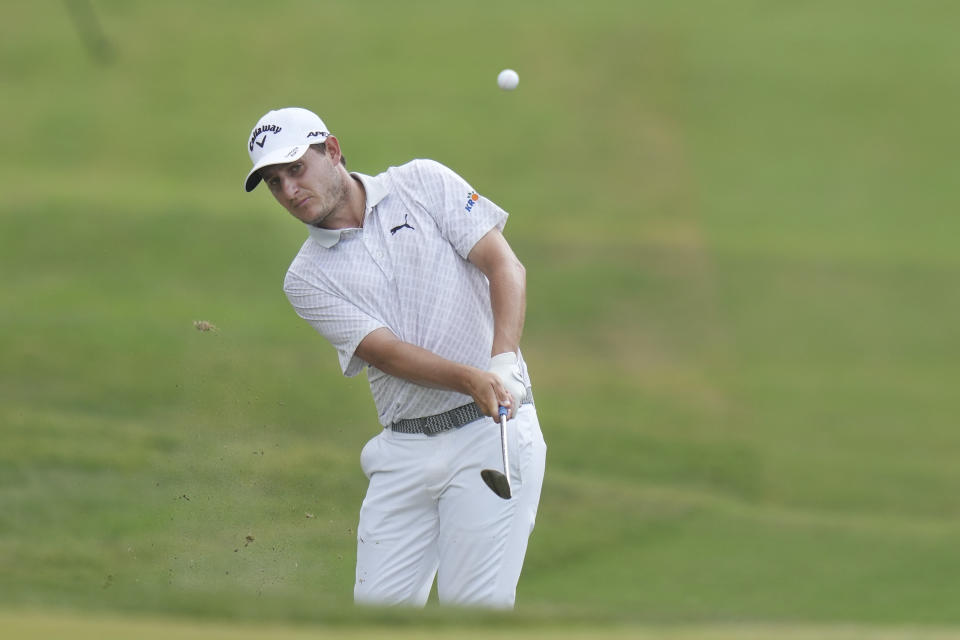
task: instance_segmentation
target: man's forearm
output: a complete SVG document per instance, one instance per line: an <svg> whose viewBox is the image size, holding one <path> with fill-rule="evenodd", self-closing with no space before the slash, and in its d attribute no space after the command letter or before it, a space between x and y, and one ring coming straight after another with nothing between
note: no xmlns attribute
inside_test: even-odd
<svg viewBox="0 0 960 640"><path fill-rule="evenodd" d="M494 320L494 334L491 355L509 352L514 352L518 350L525 320L525 269L519 261L512 261L500 266L489 275L491 304Z"/></svg>
<svg viewBox="0 0 960 640"><path fill-rule="evenodd" d="M415 345L402 341L386 328L381 328L372 332L363 339L356 349L356 355L370 365L390 375L427 387L451 390L470 395L486 415L495 416L499 405L510 406L510 394L496 374L468 365L451 361Z"/></svg>
<svg viewBox="0 0 960 640"><path fill-rule="evenodd" d="M468 394L469 378L477 369L468 365L454 362L446 359L418 346L402 341L387 329L378 329L365 338L358 347L356 353L365 362L388 374L424 386L452 390Z"/></svg>
<svg viewBox="0 0 960 640"><path fill-rule="evenodd" d="M467 258L487 277L489 284L491 305L494 321L494 334L491 355L517 351L524 326L526 299L526 279L525 268L516 256L499 230L493 229L477 242Z"/></svg>

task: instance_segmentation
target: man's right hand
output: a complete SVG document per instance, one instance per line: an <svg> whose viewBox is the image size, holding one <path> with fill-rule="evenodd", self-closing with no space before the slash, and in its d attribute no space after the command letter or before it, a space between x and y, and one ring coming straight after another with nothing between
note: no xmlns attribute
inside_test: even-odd
<svg viewBox="0 0 960 640"><path fill-rule="evenodd" d="M515 415L519 402L515 402L500 377L494 372L476 369L471 377L469 388L471 396L484 415L490 416L495 421L499 421L499 407L504 406L509 410L508 419L512 419Z"/></svg>

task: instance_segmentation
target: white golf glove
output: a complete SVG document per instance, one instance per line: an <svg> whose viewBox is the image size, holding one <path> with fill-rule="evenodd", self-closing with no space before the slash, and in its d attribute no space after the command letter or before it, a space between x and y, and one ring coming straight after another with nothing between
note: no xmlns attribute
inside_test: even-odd
<svg viewBox="0 0 960 640"><path fill-rule="evenodd" d="M525 398L526 394L526 387L519 366L517 354L512 352L508 352L492 356L488 371L497 375L500 379L513 398L515 403L513 411L517 411Z"/></svg>

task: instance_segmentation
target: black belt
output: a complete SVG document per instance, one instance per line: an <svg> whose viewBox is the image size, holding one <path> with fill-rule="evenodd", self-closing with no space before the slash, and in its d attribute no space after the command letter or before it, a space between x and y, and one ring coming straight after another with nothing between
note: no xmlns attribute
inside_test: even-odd
<svg viewBox="0 0 960 640"><path fill-rule="evenodd" d="M391 424L388 428L397 433L435 435L451 429L457 428L484 417L483 413L475 402L467 404L439 414L425 417L399 420ZM526 399L520 404L532 404L532 394L528 387Z"/></svg>

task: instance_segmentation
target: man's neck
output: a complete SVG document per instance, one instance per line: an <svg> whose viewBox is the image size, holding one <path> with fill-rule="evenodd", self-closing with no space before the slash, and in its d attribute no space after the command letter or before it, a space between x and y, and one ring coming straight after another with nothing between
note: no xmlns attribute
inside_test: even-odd
<svg viewBox="0 0 960 640"><path fill-rule="evenodd" d="M317 226L323 228L334 230L352 228L362 228L366 211L366 194L365 189L361 181L351 175L347 174L345 180L346 193L341 206Z"/></svg>
<svg viewBox="0 0 960 640"><path fill-rule="evenodd" d="M362 182L357 178L351 175L350 178L350 182L351 186L349 187L351 194L356 194L357 209L359 212L359 217L357 227L362 228L365 220L366 208L366 190Z"/></svg>

